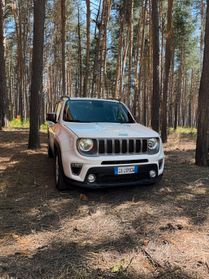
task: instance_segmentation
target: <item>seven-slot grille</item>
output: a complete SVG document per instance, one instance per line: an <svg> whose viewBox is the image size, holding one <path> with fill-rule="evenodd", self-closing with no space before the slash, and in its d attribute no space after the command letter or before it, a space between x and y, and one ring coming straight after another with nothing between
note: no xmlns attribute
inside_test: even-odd
<svg viewBox="0 0 209 279"><path fill-rule="evenodd" d="M97 153L102 155L117 154L135 154L146 153L147 151L147 139L98 139L97 142Z"/></svg>

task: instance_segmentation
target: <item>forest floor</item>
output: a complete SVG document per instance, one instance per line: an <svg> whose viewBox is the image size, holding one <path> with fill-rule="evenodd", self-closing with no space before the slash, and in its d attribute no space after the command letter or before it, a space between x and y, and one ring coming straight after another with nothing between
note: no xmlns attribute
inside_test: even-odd
<svg viewBox="0 0 209 279"><path fill-rule="evenodd" d="M55 189L53 179L53 160L47 158L47 134L41 133L42 147L39 151L27 151L28 130L6 130L0 132L0 278L50 278L91 279L108 278L131 279L178 278L182 279L209 278L209 173L208 168L200 168L194 165L194 153L195 143L194 138L189 136L171 135L165 147L166 155L166 165L165 174L162 181L159 185L142 187L132 187L91 191L79 189L74 189L61 194Z"/></svg>

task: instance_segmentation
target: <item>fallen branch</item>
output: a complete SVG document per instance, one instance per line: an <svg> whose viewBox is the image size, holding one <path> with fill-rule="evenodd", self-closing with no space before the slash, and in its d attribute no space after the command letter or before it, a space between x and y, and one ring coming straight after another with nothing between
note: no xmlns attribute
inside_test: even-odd
<svg viewBox="0 0 209 279"><path fill-rule="evenodd" d="M123 270L126 271L127 271L127 270L130 266L131 265L134 258L135 257L132 257L129 262L125 269Z"/></svg>
<svg viewBox="0 0 209 279"><path fill-rule="evenodd" d="M164 269L164 267L153 258L144 248L141 248L142 251L146 256L149 261L154 267Z"/></svg>

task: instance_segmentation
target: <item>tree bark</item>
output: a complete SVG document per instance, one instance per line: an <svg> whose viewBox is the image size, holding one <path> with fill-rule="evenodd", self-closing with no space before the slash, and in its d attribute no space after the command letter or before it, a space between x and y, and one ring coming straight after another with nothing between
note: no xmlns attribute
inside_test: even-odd
<svg viewBox="0 0 209 279"><path fill-rule="evenodd" d="M90 54L90 21L91 17L90 4L90 0L86 0L86 7L87 11L86 16L86 63L84 83L83 94L84 98L85 97L89 95L88 92L88 87L89 81L88 83L89 76L89 72Z"/></svg>
<svg viewBox="0 0 209 279"><path fill-rule="evenodd" d="M96 86L97 96L100 98L104 97L105 93L106 85L106 64L107 44L107 26L111 9L111 0L105 0L107 1L103 1L102 10L102 12L100 22L97 23L99 31L98 38L98 47L96 51L98 52L98 61L96 69L97 74L96 79Z"/></svg>
<svg viewBox="0 0 209 279"><path fill-rule="evenodd" d="M102 96L100 97L107 97L107 73L106 68L107 48L107 28L111 10L112 2L112 0L107 0L104 2L103 8L102 27L101 49L100 54L100 86L102 89Z"/></svg>
<svg viewBox="0 0 209 279"><path fill-rule="evenodd" d="M77 29L78 33L78 59L79 75L79 95L81 98L82 94L82 86L83 76L82 59L82 54L81 37L81 28L80 19L80 15L79 6L78 8L78 25Z"/></svg>
<svg viewBox="0 0 209 279"><path fill-rule="evenodd" d="M203 53L204 41L204 35L205 19L205 0L201 0L201 4L199 5L201 5L200 9L201 19L201 27L200 42L200 46L201 54Z"/></svg>
<svg viewBox="0 0 209 279"><path fill-rule="evenodd" d="M115 83L115 87L114 98L119 99L117 98L121 98L119 91L119 80L121 83L121 76L122 60L121 62L123 40L124 24L124 5L125 4L121 3L120 8L120 27L118 41L118 53L117 57L116 72Z"/></svg>
<svg viewBox="0 0 209 279"><path fill-rule="evenodd" d="M161 134L162 140L165 143L167 140L167 111L168 89L169 77L171 61L172 57L172 49L171 45L172 35L172 16L173 4L173 0L168 0L167 22L167 37L166 41L165 58L165 69L164 78L163 93L162 112Z"/></svg>
<svg viewBox="0 0 209 279"><path fill-rule="evenodd" d="M157 1L152 1L152 32L153 52L153 90L151 108L151 125L154 130L159 131L159 121L160 101L160 92L159 71L159 52L160 54L159 45L159 0L155 0Z"/></svg>
<svg viewBox="0 0 209 279"><path fill-rule="evenodd" d="M140 106L139 98L141 94L141 84L143 72L144 59L144 55L145 35L145 29L147 13L147 6L148 0L144 0L142 4L142 9L140 17L140 27L139 34L141 30L141 45L139 41L138 41L140 36L137 33L138 37L138 40L137 38L138 44L139 44L137 48L139 48L137 51L137 57L136 62L137 60L139 64L137 65L135 65L135 78L136 84L135 82L134 99L134 114L138 121L140 120L140 108L142 108L142 106ZM137 113L137 108L138 110L138 116ZM138 69L137 69L139 66L139 72Z"/></svg>
<svg viewBox="0 0 209 279"><path fill-rule="evenodd" d="M97 76L99 71L98 72L99 58L99 54L100 36L101 36L100 27L101 24L99 18L100 18L101 8L102 0L99 0L99 2L97 14L95 21L95 25L94 38L95 42L94 55L94 63L92 71L93 72L92 77L91 93L91 97L94 97L98 92L95 93L97 80ZM97 28L98 30L98 35L97 32Z"/></svg>
<svg viewBox="0 0 209 279"><path fill-rule="evenodd" d="M133 0L129 0L129 24L128 28L129 38L129 56L128 73L128 82L127 99L127 104L129 99L129 103L130 101L131 97L132 81L132 62L133 56L132 58L133 52L133 3L134 5Z"/></svg>
<svg viewBox="0 0 209 279"><path fill-rule="evenodd" d="M45 12L45 8L46 0L34 0L34 29L33 46L32 69L31 91L30 106L30 126L29 141L28 145L29 149L36 149L40 147L39 127L40 107L40 98L39 98L41 91L42 87L43 73L43 59L44 37L44 32Z"/></svg>
<svg viewBox="0 0 209 279"><path fill-rule="evenodd" d="M209 162L208 161L209 134L209 90L208 92L209 84L209 80L208 76L209 68L209 1L207 1L206 23L205 36L205 44L203 62L203 66L201 79L199 92L198 105L198 118L197 139L196 148L195 163L199 166L207 166Z"/></svg>
<svg viewBox="0 0 209 279"><path fill-rule="evenodd" d="M5 120L4 122L5 112L5 108L6 90L6 78L5 67L4 48L4 44L3 25L3 5L2 0L0 0L0 129L5 126Z"/></svg>
<svg viewBox="0 0 209 279"><path fill-rule="evenodd" d="M193 88L193 83L194 73L194 69L192 69L191 77L190 90L189 96L188 111L188 121L187 123L188 127L192 127L192 104Z"/></svg>
<svg viewBox="0 0 209 279"><path fill-rule="evenodd" d="M66 0L61 0L61 33L62 51L62 95L66 95L66 81L65 64L65 38L66 20Z"/></svg>

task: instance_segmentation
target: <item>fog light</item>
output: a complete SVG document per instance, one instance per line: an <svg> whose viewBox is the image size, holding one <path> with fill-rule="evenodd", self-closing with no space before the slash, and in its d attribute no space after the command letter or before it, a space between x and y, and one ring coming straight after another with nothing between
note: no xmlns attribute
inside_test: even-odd
<svg viewBox="0 0 209 279"><path fill-rule="evenodd" d="M157 175L155 170L151 170L149 173L151 178L155 178L156 176Z"/></svg>
<svg viewBox="0 0 209 279"><path fill-rule="evenodd" d="M87 180L88 178L88 182L91 183L95 182L96 178L94 174L89 174Z"/></svg>

